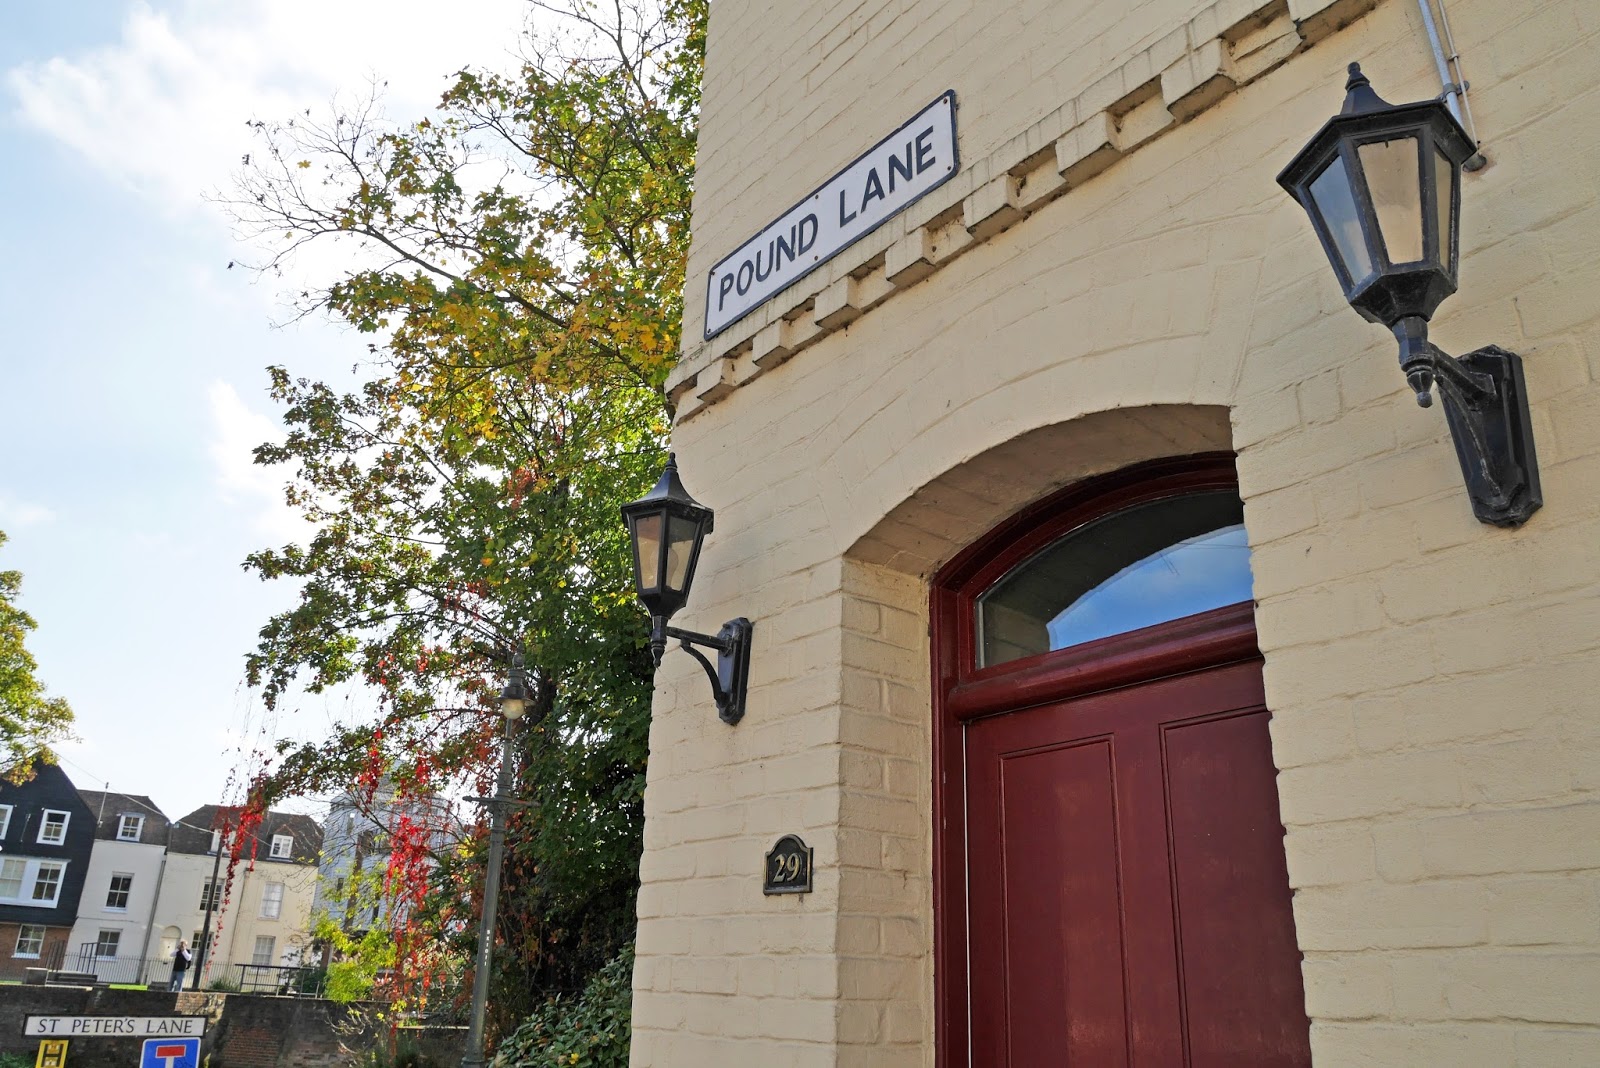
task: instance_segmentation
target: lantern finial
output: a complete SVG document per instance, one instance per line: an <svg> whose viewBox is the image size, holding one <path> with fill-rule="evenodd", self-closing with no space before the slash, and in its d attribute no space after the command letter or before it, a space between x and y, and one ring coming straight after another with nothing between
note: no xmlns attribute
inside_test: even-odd
<svg viewBox="0 0 1600 1068"><path fill-rule="evenodd" d="M1372 88L1369 79L1362 73L1359 62L1351 62L1348 67L1348 77L1346 85L1347 95L1340 113L1345 116L1363 114L1389 108L1393 106L1381 98Z"/></svg>

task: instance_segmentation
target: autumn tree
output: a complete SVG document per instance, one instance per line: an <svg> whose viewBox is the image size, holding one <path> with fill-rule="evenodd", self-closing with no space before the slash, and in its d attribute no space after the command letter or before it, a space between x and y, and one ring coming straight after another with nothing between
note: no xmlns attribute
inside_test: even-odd
<svg viewBox="0 0 1600 1068"><path fill-rule="evenodd" d="M36 761L55 762L51 747L71 738L72 711L64 698L49 696L45 685L36 677L37 662L25 645L27 634L36 628L36 620L17 606L23 576L15 570L0 571L0 767L13 782L26 781ZM0 530L0 546L4 545L8 537Z"/></svg>
<svg viewBox="0 0 1600 1068"><path fill-rule="evenodd" d="M632 938L651 674L643 616L631 597L627 545L616 507L647 489L660 469L671 412L662 386L678 345L706 1L571 3L538 6L516 72L460 71L433 114L404 125L384 121L377 100L327 116L252 123L259 138L227 203L246 235L269 252L257 268L278 277L308 244L341 244L360 256L358 267L298 294L298 315L329 314L371 338L358 386L343 388L269 369L288 434L257 450L257 461L285 471L289 498L311 521L305 541L256 552L245 565L263 578L295 581L298 603L266 622L246 670L272 707L300 685L315 691L357 680L379 696L375 713L311 744L281 743L251 786L254 804L302 792L373 789L381 776L417 796L467 783L486 794L498 755L493 698L513 651L525 653L533 697L517 756L524 806L513 815L493 1004L503 1023L522 1017L549 992L575 989ZM400 958L438 953L441 934L463 955L471 940L482 861L475 836L465 849L410 859L427 880L400 891Z"/></svg>

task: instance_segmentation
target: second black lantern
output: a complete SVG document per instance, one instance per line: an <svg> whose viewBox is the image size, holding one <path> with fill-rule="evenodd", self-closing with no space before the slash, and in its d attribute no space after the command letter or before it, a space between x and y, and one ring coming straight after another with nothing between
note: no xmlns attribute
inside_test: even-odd
<svg viewBox="0 0 1600 1068"><path fill-rule="evenodd" d="M744 716L753 624L742 616L726 623L716 636L672 628L667 622L688 600L704 538L714 528L714 512L691 497L679 478L675 457L671 454L657 484L646 496L621 507L632 545L636 595L652 615L650 646L654 663L659 666L669 639L678 639L685 650L701 663L712 684L719 717L731 725ZM695 646L711 647L719 656L715 667Z"/></svg>
<svg viewBox="0 0 1600 1068"><path fill-rule="evenodd" d="M1457 360L1428 341L1428 323L1441 302L1457 290L1461 170L1477 147L1440 99L1391 106L1378 96L1356 63L1351 63L1343 108L1321 128L1280 174L1277 181L1307 212L1350 305L1368 320L1389 327L1398 339L1400 366L1421 407L1431 406L1433 386L1438 385L1475 515L1484 522L1510 527L1524 522L1542 502L1520 357L1490 345Z"/></svg>

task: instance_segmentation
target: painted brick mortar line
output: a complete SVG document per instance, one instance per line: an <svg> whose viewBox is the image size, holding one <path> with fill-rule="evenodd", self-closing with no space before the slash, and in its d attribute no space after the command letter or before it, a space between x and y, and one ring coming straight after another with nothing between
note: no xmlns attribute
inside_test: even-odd
<svg viewBox="0 0 1600 1068"><path fill-rule="evenodd" d="M775 297L718 337L687 348L667 383L681 423L907 288L1225 98L1376 7L1381 0L1218 0L1182 28L1133 57L984 159L968 164L956 180L846 251L828 269Z"/></svg>

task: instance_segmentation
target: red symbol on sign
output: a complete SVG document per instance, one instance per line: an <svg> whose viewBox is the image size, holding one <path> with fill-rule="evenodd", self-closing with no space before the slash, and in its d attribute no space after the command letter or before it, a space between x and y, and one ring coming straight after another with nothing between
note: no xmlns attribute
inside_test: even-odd
<svg viewBox="0 0 1600 1068"><path fill-rule="evenodd" d="M152 1038L144 1041L139 1068L198 1068L200 1038L166 1039Z"/></svg>

